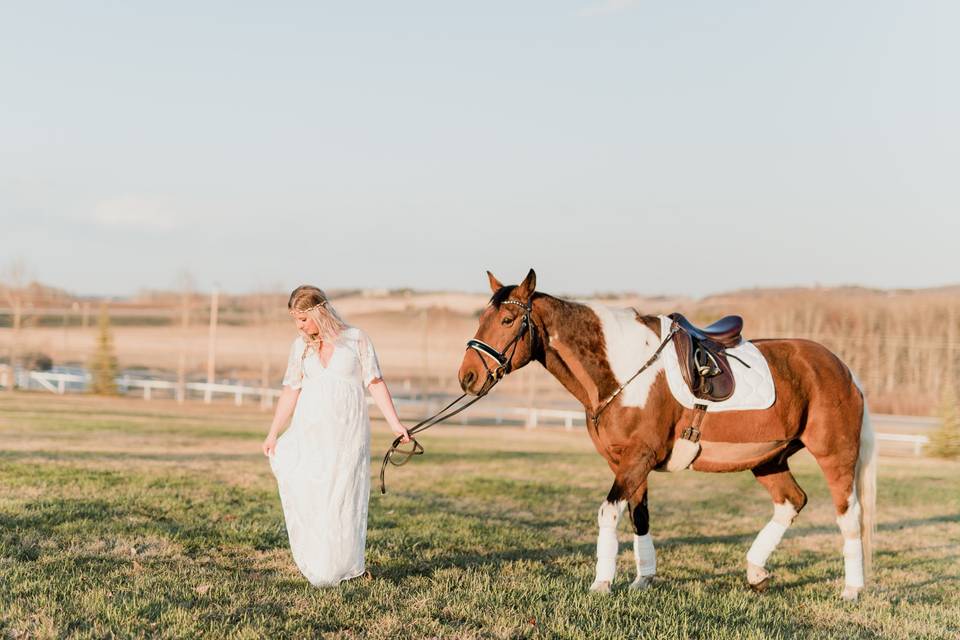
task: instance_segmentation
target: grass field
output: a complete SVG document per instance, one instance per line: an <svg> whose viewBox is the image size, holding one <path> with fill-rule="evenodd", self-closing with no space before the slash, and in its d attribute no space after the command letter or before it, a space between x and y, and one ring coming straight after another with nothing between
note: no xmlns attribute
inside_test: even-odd
<svg viewBox="0 0 960 640"><path fill-rule="evenodd" d="M22 637L453 638L960 638L960 464L921 460L881 460L875 581L856 605L841 602L841 542L822 477L809 457L796 455L795 473L811 500L770 561L776 582L763 596L745 588L744 554L772 511L768 497L750 474L656 474L651 481L651 523L658 549L659 583L643 593L626 590L634 570L627 526L622 527L619 573L612 595L591 594L597 509L612 476L583 433L473 427L436 427L421 438L428 453L404 468L388 470L388 496L371 495L367 563L376 577L323 590L310 587L291 561L276 484L259 447L269 417L252 409L19 393L0 395L0 637ZM373 455L378 458L387 440L385 426L375 422Z"/></svg>

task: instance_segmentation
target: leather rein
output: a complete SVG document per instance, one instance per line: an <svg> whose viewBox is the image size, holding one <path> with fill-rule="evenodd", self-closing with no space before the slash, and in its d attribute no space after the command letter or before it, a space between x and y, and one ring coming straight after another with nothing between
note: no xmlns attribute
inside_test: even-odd
<svg viewBox="0 0 960 640"><path fill-rule="evenodd" d="M595 428L598 426L600 415L610 404L624 389L629 384L644 371L650 367L659 357L661 353L676 333L680 330L676 323L673 323L670 330L659 346L653 354L638 371L622 384L599 405L596 411L592 414L591 419Z"/></svg>
<svg viewBox="0 0 960 640"><path fill-rule="evenodd" d="M403 466L414 456L423 454L425 450L413 436L431 427L456 415L487 395L504 376L512 371L512 360L519 342L528 331L531 336L531 350L535 329L531 318L533 293L526 303L514 300L505 300L500 304L509 304L521 307L523 311L521 322L514 336L501 351L476 338L467 341L466 348L475 350L480 354L487 376L479 393L471 400L451 411L454 406L469 394L464 393L432 416L423 420L408 430L411 448L406 450L400 448L402 436L396 437L384 456L380 471L380 486L381 494L386 494L385 473L388 462L394 466ZM487 363L487 358L492 359L496 365L492 370Z"/></svg>

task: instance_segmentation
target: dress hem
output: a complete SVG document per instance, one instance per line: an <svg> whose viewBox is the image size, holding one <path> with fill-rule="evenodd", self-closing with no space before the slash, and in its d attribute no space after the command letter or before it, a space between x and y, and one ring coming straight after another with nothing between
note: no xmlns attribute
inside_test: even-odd
<svg viewBox="0 0 960 640"><path fill-rule="evenodd" d="M358 572L352 575L345 576L339 579L335 582L329 582L311 583L314 587L321 588L332 588L340 586L341 583L361 576L365 573L366 569L364 568Z"/></svg>

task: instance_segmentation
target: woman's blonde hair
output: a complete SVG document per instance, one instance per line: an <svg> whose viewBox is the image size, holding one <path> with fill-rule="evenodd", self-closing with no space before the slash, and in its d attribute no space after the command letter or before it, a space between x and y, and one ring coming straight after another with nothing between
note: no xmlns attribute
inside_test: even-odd
<svg viewBox="0 0 960 640"><path fill-rule="evenodd" d="M302 331L299 332L308 347L312 346L319 351L321 340L335 340L348 325L344 322L330 303L324 291L314 286L308 285L301 285L291 292L288 302L288 309L291 314L304 313L315 322L319 329L319 338L308 334Z"/></svg>

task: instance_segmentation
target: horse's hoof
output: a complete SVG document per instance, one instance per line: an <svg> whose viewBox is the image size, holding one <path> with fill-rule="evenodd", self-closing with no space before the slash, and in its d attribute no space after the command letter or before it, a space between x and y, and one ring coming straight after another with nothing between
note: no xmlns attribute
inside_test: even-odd
<svg viewBox="0 0 960 640"><path fill-rule="evenodd" d="M649 588L654 584L653 576L638 576L629 586L629 590L644 590Z"/></svg>
<svg viewBox="0 0 960 640"><path fill-rule="evenodd" d="M748 584L753 591L757 593L763 593L769 587L772 576L766 569L748 562L747 573Z"/></svg>
<svg viewBox="0 0 960 640"><path fill-rule="evenodd" d="M849 602L853 602L858 600L861 588L846 585L841 595L842 599Z"/></svg>
<svg viewBox="0 0 960 640"><path fill-rule="evenodd" d="M770 577L768 577L757 583L750 583L749 585L752 591L756 593L764 593L770 585Z"/></svg>
<svg viewBox="0 0 960 640"><path fill-rule="evenodd" d="M590 587L590 591L596 593L609 594L611 591L611 585L610 581L604 581L596 580Z"/></svg>

